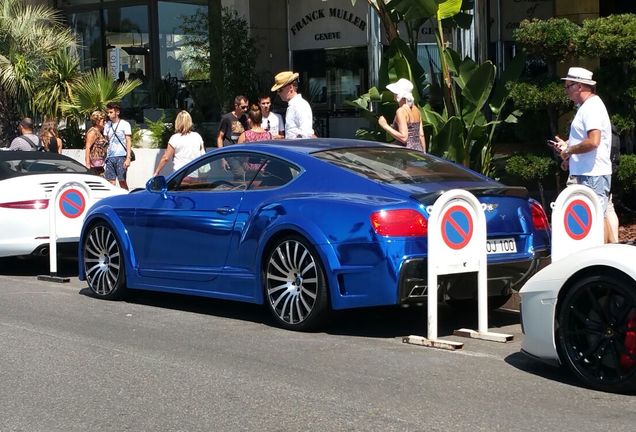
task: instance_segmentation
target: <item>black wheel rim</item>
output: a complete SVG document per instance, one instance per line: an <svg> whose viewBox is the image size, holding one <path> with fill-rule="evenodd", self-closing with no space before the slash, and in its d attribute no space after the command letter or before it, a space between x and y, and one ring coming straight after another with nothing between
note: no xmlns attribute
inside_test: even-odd
<svg viewBox="0 0 636 432"><path fill-rule="evenodd" d="M601 280L593 282L587 282L569 296L565 304L560 325L560 331L564 349L570 363L577 373L593 385L600 387L618 387L622 384L633 379L636 372L636 302L633 295L624 284Z"/></svg>
<svg viewBox="0 0 636 432"><path fill-rule="evenodd" d="M288 240L277 246L270 256L266 270L266 294L270 305L278 318L289 325L297 325L306 320L316 305L319 287L319 272L316 261L309 250L300 242L293 240Z"/></svg>
<svg viewBox="0 0 636 432"><path fill-rule="evenodd" d="M91 289L98 295L105 296L111 293L117 286L121 270L121 260L120 249L115 236L109 228L99 224L90 231L85 241L84 248L84 267L87 281Z"/></svg>

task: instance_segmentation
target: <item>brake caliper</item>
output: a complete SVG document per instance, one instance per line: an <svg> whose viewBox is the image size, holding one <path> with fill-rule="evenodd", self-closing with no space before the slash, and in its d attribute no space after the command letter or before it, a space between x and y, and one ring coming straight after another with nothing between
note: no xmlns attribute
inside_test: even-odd
<svg viewBox="0 0 636 432"><path fill-rule="evenodd" d="M636 357L636 311L632 311L627 321L627 327L625 335L624 344L625 350L628 352L620 355L620 362L621 368L625 371L629 370L636 365L636 360L633 359Z"/></svg>

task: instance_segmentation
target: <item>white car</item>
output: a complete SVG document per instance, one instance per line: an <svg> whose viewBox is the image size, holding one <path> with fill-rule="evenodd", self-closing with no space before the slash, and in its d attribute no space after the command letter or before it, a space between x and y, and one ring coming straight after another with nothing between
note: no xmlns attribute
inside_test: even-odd
<svg viewBox="0 0 636 432"><path fill-rule="evenodd" d="M102 198L128 192L111 184L101 177L91 174L86 167L71 158L53 153L29 151L1 151L0 159L0 257L31 255L46 256L49 251L50 216L51 194L58 183L75 182L88 186L90 190L81 201L81 207L71 207L73 214L69 212L56 216L56 223L59 252L69 252L75 254L84 215L95 202Z"/></svg>
<svg viewBox="0 0 636 432"><path fill-rule="evenodd" d="M609 392L631 392L636 390L636 247L628 244L608 244L579 251L547 266L528 280L520 292L523 338L522 351L535 358L557 365L565 365L589 387Z"/></svg>

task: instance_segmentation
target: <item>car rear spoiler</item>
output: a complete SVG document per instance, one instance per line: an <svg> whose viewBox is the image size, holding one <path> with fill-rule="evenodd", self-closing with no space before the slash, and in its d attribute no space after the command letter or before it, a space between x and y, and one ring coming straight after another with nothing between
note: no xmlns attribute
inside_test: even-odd
<svg viewBox="0 0 636 432"><path fill-rule="evenodd" d="M528 200L529 196L528 190L524 187L516 186L498 186L496 187L467 187L462 189L471 193L477 197L494 196L501 196L516 197ZM431 205L447 190L440 190L435 192L411 195L411 198L425 205Z"/></svg>

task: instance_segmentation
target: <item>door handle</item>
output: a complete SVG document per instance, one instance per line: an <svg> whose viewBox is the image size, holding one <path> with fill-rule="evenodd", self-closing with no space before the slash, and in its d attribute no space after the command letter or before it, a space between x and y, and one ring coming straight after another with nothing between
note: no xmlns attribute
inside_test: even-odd
<svg viewBox="0 0 636 432"><path fill-rule="evenodd" d="M221 214L226 215L235 212L235 209L227 206L223 207L220 207L215 209L215 211Z"/></svg>

